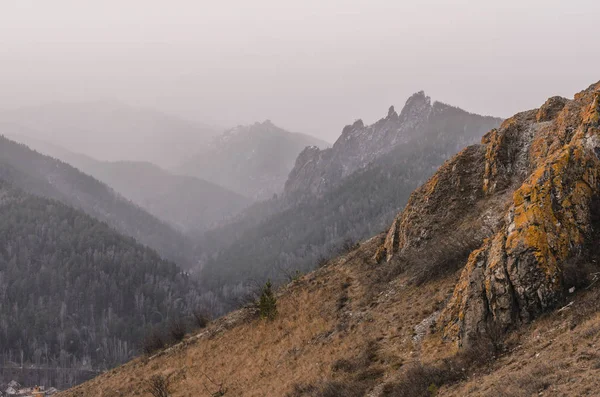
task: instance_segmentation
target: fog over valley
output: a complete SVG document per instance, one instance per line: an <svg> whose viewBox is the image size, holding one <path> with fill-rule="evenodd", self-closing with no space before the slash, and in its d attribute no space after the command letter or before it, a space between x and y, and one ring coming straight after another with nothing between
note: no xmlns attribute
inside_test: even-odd
<svg viewBox="0 0 600 397"><path fill-rule="evenodd" d="M421 1L389 0L235 0L216 2L201 0L5 0L0 5L0 397L189 397L276 397L597 396L600 334L600 84L598 40L599 2L590 0Z"/></svg>

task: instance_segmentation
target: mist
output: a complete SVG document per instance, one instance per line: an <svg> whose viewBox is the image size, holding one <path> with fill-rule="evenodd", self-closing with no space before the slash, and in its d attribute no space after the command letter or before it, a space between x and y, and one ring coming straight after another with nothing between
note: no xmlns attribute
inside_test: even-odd
<svg viewBox="0 0 600 397"><path fill-rule="evenodd" d="M56 0L51 2L11 0L0 3L0 85L2 92L0 108L10 109L50 102L75 102L95 100L117 100L134 106L154 108L192 121L227 127L269 119L289 130L307 133L332 142L344 126L359 117L369 122L384 116L389 104L400 106L409 94L422 89L434 98L482 114L507 117L521 109L537 107L550 95L569 95L598 78L597 69L600 53L594 50L600 4L594 0L554 1L542 0L489 2L463 0L454 2L432 1L310 1L295 2L270 0L217 2L136 0L91 2Z"/></svg>

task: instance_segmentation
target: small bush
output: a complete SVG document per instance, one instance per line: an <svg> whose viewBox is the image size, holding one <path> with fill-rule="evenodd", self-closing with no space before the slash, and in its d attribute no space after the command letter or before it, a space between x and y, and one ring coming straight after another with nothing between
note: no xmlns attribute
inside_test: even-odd
<svg viewBox="0 0 600 397"><path fill-rule="evenodd" d="M462 350L454 356L444 360L440 363L435 365L424 365L420 363L409 366L400 377L396 383L385 384L382 396L407 397L426 397L435 396L439 387L443 385L456 382L465 379L469 371L475 368L488 363L494 359L500 342L493 342L490 338L483 337L474 341L469 347Z"/></svg>
<svg viewBox="0 0 600 397"><path fill-rule="evenodd" d="M338 360L337 360L333 363L331 368L333 372L344 372L349 373L355 371L356 365L355 363L347 359L340 359Z"/></svg>
<svg viewBox="0 0 600 397"><path fill-rule="evenodd" d="M228 390L224 383L222 382L220 383L214 380L206 374L204 374L204 377L213 385L209 388L205 383L204 387L205 389L211 397L221 397L225 396ZM213 390L216 386L217 390Z"/></svg>
<svg viewBox="0 0 600 397"><path fill-rule="evenodd" d="M368 389L366 386L358 382L348 381L325 381L315 385L294 385L293 390L287 394L287 397L363 397Z"/></svg>
<svg viewBox="0 0 600 397"><path fill-rule="evenodd" d="M181 318L177 318L173 320L172 321L169 326L169 334L174 342L176 343L181 341L184 339L186 332L186 327L184 322Z"/></svg>
<svg viewBox="0 0 600 397"><path fill-rule="evenodd" d="M318 268L322 268L328 265L329 261L329 259L328 258L324 256L320 256L317 260L317 266Z"/></svg>
<svg viewBox="0 0 600 397"><path fill-rule="evenodd" d="M204 310L198 309L199 310L195 310L192 314L194 322L195 325L200 329L206 328L210 321L210 317Z"/></svg>
<svg viewBox="0 0 600 397"><path fill-rule="evenodd" d="M262 290L258 303L258 308L259 314L262 319L270 320L270 321L274 320L278 313L277 310L277 303L276 298L273 292L271 281L269 279L265 284Z"/></svg>
<svg viewBox="0 0 600 397"><path fill-rule="evenodd" d="M148 334L147 334L142 343L142 349L145 354L151 355L160 350L164 349L166 345L165 341L162 335L158 330L154 329Z"/></svg>
<svg viewBox="0 0 600 397"><path fill-rule="evenodd" d="M421 364L416 364L409 367L402 375L399 381L395 383L385 385L382 392L382 396L399 397L428 397L432 396L432 391L437 389L440 386L448 381L448 378L456 379L456 374L448 368L440 368L432 366L425 366Z"/></svg>
<svg viewBox="0 0 600 397"><path fill-rule="evenodd" d="M599 269L597 265L592 262L587 258L577 257L566 262L563 267L562 276L562 280L565 291L573 287L577 290L588 288L594 281L593 277Z"/></svg>
<svg viewBox="0 0 600 397"><path fill-rule="evenodd" d="M350 238L346 238L341 245L339 252L341 254L345 254L354 251L357 247L358 249L359 244Z"/></svg>
<svg viewBox="0 0 600 397"><path fill-rule="evenodd" d="M341 311L346 305L349 300L349 299L348 295L346 291L343 291L343 292L339 297L337 301L337 311Z"/></svg>
<svg viewBox="0 0 600 397"><path fill-rule="evenodd" d="M154 397L170 397L169 390L169 383L168 379L163 376L159 375L154 375L148 380L147 385L147 391Z"/></svg>

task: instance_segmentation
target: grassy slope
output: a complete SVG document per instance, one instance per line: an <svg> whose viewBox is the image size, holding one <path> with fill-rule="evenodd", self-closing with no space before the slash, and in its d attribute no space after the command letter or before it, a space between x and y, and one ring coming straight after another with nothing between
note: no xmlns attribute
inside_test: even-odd
<svg viewBox="0 0 600 397"><path fill-rule="evenodd" d="M456 352L455 347L444 343L437 332L428 332L422 339L416 326L437 311L451 294L458 275L450 274L418 286L408 282L406 273L390 278L390 265L376 265L371 258L382 237L378 236L362 244L358 250L332 260L328 265L284 287L279 293L279 317L271 323L257 319L249 309L242 309L214 322L200 334L189 336L185 342L153 357L142 357L62 394L59 396L151 396L145 391L147 379L159 373L170 379L172 396L212 395L222 383L227 390L225 396L284 396L298 385L319 385L328 380L351 386L344 395L380 395L383 384L395 382L404 371L416 362L433 363ZM547 395L592 395L597 388L600 359L595 347L600 341L600 316L597 312L600 294L596 289L574 295L575 304L572 309L552 313L508 336L505 351L495 360L469 371L466 378L458 382L440 386L439 395L529 396L545 388Z"/></svg>

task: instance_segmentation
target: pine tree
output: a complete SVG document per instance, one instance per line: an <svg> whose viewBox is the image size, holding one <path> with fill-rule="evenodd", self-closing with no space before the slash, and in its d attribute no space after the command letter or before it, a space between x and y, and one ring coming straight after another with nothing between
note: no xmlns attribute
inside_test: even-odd
<svg viewBox="0 0 600 397"><path fill-rule="evenodd" d="M270 280L268 280L262 290L260 298L258 304L259 313L261 318L271 321L274 320L277 315L277 301L272 289L272 284Z"/></svg>

